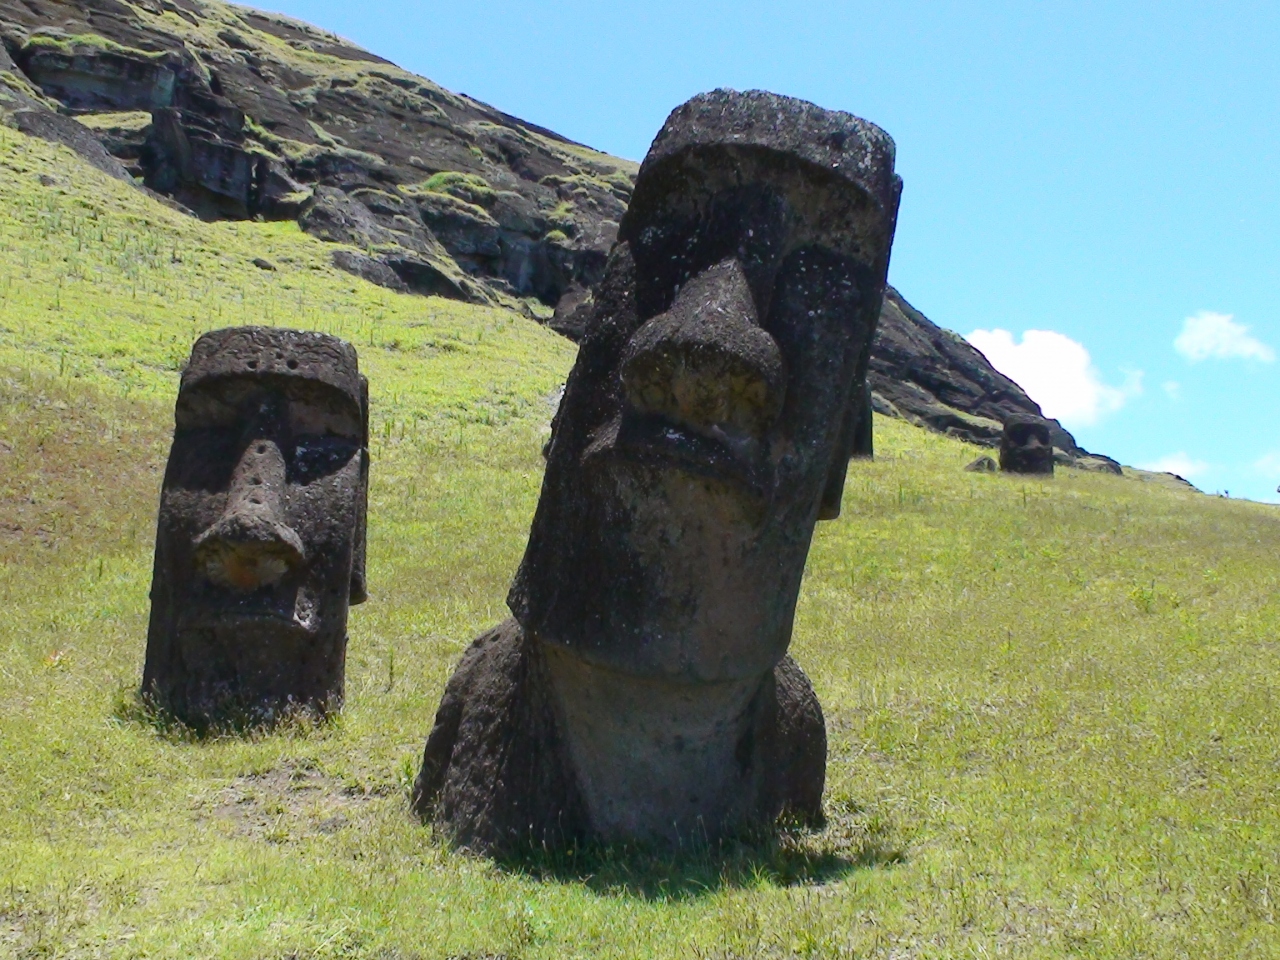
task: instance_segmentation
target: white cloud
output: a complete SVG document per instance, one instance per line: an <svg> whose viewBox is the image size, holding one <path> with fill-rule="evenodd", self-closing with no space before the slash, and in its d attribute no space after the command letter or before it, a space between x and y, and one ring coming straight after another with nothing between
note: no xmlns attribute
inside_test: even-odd
<svg viewBox="0 0 1280 960"><path fill-rule="evenodd" d="M1280 479L1280 451L1275 451L1265 455L1255 462L1254 467L1256 471L1269 479Z"/></svg>
<svg viewBox="0 0 1280 960"><path fill-rule="evenodd" d="M1185 453L1180 451L1152 462L1140 465L1139 469L1155 472L1172 473L1188 479L1204 473L1210 469L1210 465L1204 461L1194 460Z"/></svg>
<svg viewBox="0 0 1280 960"><path fill-rule="evenodd" d="M1162 388L1171 401L1176 401L1180 398L1181 384L1175 381L1167 381L1162 384Z"/></svg>
<svg viewBox="0 0 1280 960"><path fill-rule="evenodd" d="M1068 426L1092 425L1101 415L1119 410L1129 397L1142 393L1142 371L1127 372L1125 384L1118 388L1103 383L1084 345L1054 331L1030 330L1025 332L1019 344L1008 330L975 330L965 338L986 356L995 368L1020 385L1041 407L1045 416L1058 419Z"/></svg>
<svg viewBox="0 0 1280 960"><path fill-rule="evenodd" d="M1196 362L1211 358L1218 359L1255 359L1269 363L1276 359L1275 350L1249 334L1249 327L1235 322L1232 315L1202 311L1185 319L1183 329L1174 342L1175 350L1189 360Z"/></svg>

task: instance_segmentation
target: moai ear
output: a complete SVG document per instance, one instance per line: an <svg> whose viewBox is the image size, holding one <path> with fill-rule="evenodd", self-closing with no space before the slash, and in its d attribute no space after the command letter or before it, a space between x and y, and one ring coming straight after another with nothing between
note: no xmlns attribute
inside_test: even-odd
<svg viewBox="0 0 1280 960"><path fill-rule="evenodd" d="M353 605L361 603L368 599L366 567L367 518L369 469L370 463L368 446L369 432L369 390L367 377L361 374L361 410L362 426L360 455L361 463L359 490L357 494L356 522L349 603Z"/></svg>
<svg viewBox="0 0 1280 960"><path fill-rule="evenodd" d="M863 389L854 388L845 409L838 439L833 453L819 507L818 520L834 520L840 516L842 498L849 460L852 454L861 414Z"/></svg>
<svg viewBox="0 0 1280 960"><path fill-rule="evenodd" d="M861 400L861 405L857 413L851 450L851 458L874 459L874 433L872 392L870 379L866 378L864 382L864 388Z"/></svg>

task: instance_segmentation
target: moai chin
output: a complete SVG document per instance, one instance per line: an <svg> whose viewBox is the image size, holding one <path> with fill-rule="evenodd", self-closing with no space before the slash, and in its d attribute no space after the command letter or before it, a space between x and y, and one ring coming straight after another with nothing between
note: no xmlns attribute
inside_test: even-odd
<svg viewBox="0 0 1280 960"><path fill-rule="evenodd" d="M352 346L330 335L272 328L242 327L209 332L196 341L178 391L173 442L164 478L158 519L150 619L142 694L184 722L200 727L221 721L268 721L290 708L325 714L342 706L348 606L365 600L365 536L368 472L368 390Z"/></svg>
<svg viewBox="0 0 1280 960"><path fill-rule="evenodd" d="M862 402L868 356L881 304L901 184L893 170L894 144L882 130L855 117L767 93L719 91L697 97L671 113L642 166L555 421L542 490L526 551L507 600L515 617L475 640L447 685L414 790L414 808L462 845L493 852L586 839L670 842L710 839L787 814L812 821L820 819L827 743L821 710L807 677L786 654L805 560L816 520L836 516Z"/></svg>
<svg viewBox="0 0 1280 960"><path fill-rule="evenodd" d="M1054 475L1054 450L1048 423L1043 420L1030 417L1012 417L1003 426L999 457L1000 470L1004 472L1039 475Z"/></svg>

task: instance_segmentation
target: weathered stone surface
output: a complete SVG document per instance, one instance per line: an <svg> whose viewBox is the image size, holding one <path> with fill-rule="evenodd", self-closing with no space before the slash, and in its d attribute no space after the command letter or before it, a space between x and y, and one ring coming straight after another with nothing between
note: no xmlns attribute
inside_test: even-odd
<svg viewBox="0 0 1280 960"><path fill-rule="evenodd" d="M853 458L861 458L870 459L874 457L873 410L871 383L868 379L864 384L864 388L857 413L857 417L853 420L854 430L851 449Z"/></svg>
<svg viewBox="0 0 1280 960"><path fill-rule="evenodd" d="M67 41L55 36L41 34L30 40L19 49L15 59L25 75L48 96L57 100L74 113L108 113L171 107L174 103L178 75L184 68L183 58L175 53L149 53Z"/></svg>
<svg viewBox="0 0 1280 960"><path fill-rule="evenodd" d="M1025 474L1050 475L1054 473L1054 450L1048 425L1041 419L1021 417L1009 419L1005 424L1000 447L1000 469L1004 472Z"/></svg>
<svg viewBox="0 0 1280 960"><path fill-rule="evenodd" d="M419 815L447 825L452 836L463 844L496 852L516 850L528 844L561 845L600 837L602 822L615 833L652 835L654 824L643 820L647 814L669 809L678 784L634 776L649 772L648 766L630 770L618 764L644 735L618 722L634 722L637 704L651 713L668 704L665 697L646 697L650 686L632 676L603 674L606 683L579 690L578 711L613 717L616 721L606 732L606 750L596 749L591 759L604 761L594 772L627 779L635 804L622 809L592 783L580 783L572 752L564 734L547 658L552 649L529 637L513 618L475 640L450 678L429 737L412 801ZM736 750L750 760L749 768L732 771L730 804L740 805L745 813L788 810L809 814L820 809L826 750L822 712L807 678L790 657L782 659L746 706ZM616 700L604 706L591 696L614 696L611 679L628 698L624 714ZM682 745L692 755L710 745L696 742L696 731L684 730ZM705 756L699 755L688 771L695 782L705 778ZM594 818L587 796L602 792ZM666 733L648 729L650 743ZM688 691L701 697L701 686Z"/></svg>
<svg viewBox="0 0 1280 960"><path fill-rule="evenodd" d="M870 403L854 444L855 456L872 456L874 444L869 416L871 410L984 446L998 447L1005 420L1025 415L1046 420L1059 463L1081 469L1120 473L1119 463L1084 450L1057 421L1044 418L1038 405L1013 381L996 371L981 353L956 334L933 324L891 287L886 289L867 375ZM574 290L561 302L548 326L578 343L585 337L592 314L590 290Z"/></svg>
<svg viewBox="0 0 1280 960"><path fill-rule="evenodd" d="M415 806L461 843L487 851L573 838L677 840L714 837L785 814L818 820L825 769L825 728L810 682L786 655L802 572L817 518L835 515L864 395L863 378L882 296L900 189L889 136L858 118L771 94L718 91L698 97L673 112L645 160L603 278L587 305L586 333L554 424L543 487L527 548L508 599L516 620L479 639L464 658L442 701L415 791Z"/></svg>
<svg viewBox="0 0 1280 960"><path fill-rule="evenodd" d="M333 251L332 260L334 265L341 269L378 285L401 292L408 292L408 286L386 263L350 250L341 249Z"/></svg>
<svg viewBox="0 0 1280 960"><path fill-rule="evenodd" d="M113 177L128 180L129 174L123 165L111 155L95 132L72 119L56 112L51 101L45 98L23 78L4 44L0 44L0 120L28 135L64 145L80 154L87 162Z"/></svg>
<svg viewBox="0 0 1280 960"><path fill-rule="evenodd" d="M94 133L73 119L63 116L33 102L29 107L14 111L12 115L13 126L25 134L66 146L77 152L91 165L118 179L130 180L129 174L123 165L109 153Z"/></svg>
<svg viewBox="0 0 1280 960"><path fill-rule="evenodd" d="M349 344L327 335L261 327L240 327L207 333L197 341L182 377L175 413L175 434L162 489L151 596L152 603L142 694L180 719L199 728L222 721L268 721L291 707L324 714L342 706L348 605L365 600L365 534L368 473L367 384L358 372L356 352Z"/></svg>
<svg viewBox="0 0 1280 960"><path fill-rule="evenodd" d="M101 142L145 179L147 186L206 216L296 216L296 203L285 201L279 210L274 201L286 197L288 190L281 191L283 166L253 149L248 139L244 112L212 88L210 76L199 59L183 47L138 49L107 44L91 34L45 33L30 36L17 50L14 59L22 75L69 114L90 118L90 128L103 127ZM98 118L123 116L148 111L153 119L149 125L112 126L93 122Z"/></svg>
<svg viewBox="0 0 1280 960"><path fill-rule="evenodd" d="M401 246L416 253L447 258L447 253L415 214L408 217L402 210L375 203L376 208L337 188L321 186L314 191L298 221L305 231L326 240L350 245L365 249ZM402 218L401 223L395 223L397 218Z"/></svg>
<svg viewBox="0 0 1280 960"><path fill-rule="evenodd" d="M1091 472L1109 473L1116 475L1123 475L1123 471L1119 463L1106 456L1094 454L1088 454L1084 456L1069 458L1064 465ZM1055 451L1055 463L1060 463L1059 451Z"/></svg>

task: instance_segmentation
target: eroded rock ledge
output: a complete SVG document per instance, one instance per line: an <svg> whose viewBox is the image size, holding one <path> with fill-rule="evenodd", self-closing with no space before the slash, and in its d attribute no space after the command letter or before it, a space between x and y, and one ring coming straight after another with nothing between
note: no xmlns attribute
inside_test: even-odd
<svg viewBox="0 0 1280 960"><path fill-rule="evenodd" d="M636 165L592 150L420 78L323 30L288 18L205 0L0 0L0 108L29 132L65 143L114 175L127 175L205 218L297 219L308 232L360 250L384 270L345 255L338 265L360 263L362 276L395 288L492 304L554 306L567 290L597 281L630 193Z"/></svg>

